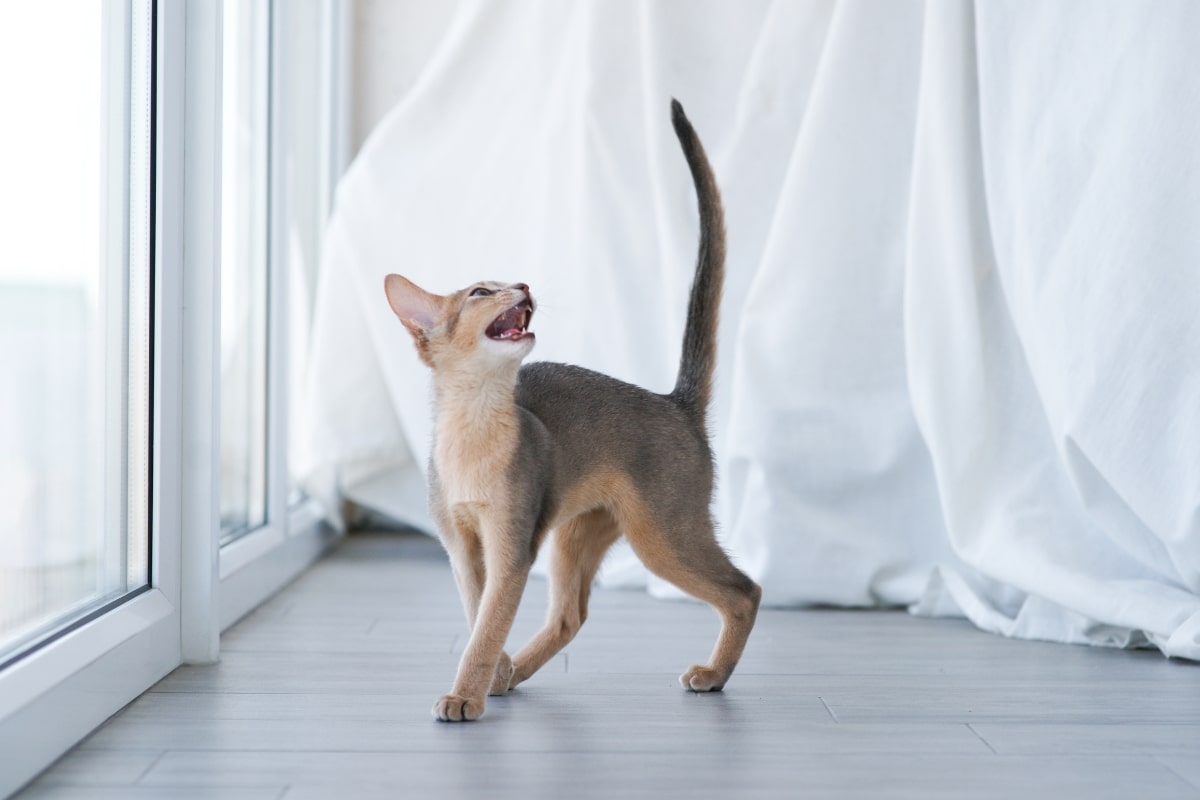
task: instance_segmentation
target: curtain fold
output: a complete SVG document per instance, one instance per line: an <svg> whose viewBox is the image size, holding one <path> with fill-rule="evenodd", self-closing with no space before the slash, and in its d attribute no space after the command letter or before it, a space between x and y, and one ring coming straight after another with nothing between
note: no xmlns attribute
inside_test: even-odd
<svg viewBox="0 0 1200 800"><path fill-rule="evenodd" d="M1003 635L1115 646L1153 645L1170 655L1200 659L1200 245L1194 234L1200 207L1200 75L1188 64L1200 41L1200 10L1186 3L1096 8L1082 2L1016 9L1004 4L825 2L593 2L568 4L460 2L451 29L412 93L378 126L340 185L325 247L296 469L334 506L329 476L391 473L397 484L414 479L427 457L431 428L428 376L382 296L382 276L397 271L433 291L451 291L477 279L525 280L539 299L537 359L573 362L661 392L672 386L698 232L692 188L669 123L668 99L679 97L710 152L728 211L729 251L712 430L719 474L716 511L724 544L776 605L902 605L919 614L961 616ZM606 563L604 581L628 585L647 581L630 552L620 549ZM399 489L393 515L426 520ZM656 595L674 591L651 579Z"/></svg>

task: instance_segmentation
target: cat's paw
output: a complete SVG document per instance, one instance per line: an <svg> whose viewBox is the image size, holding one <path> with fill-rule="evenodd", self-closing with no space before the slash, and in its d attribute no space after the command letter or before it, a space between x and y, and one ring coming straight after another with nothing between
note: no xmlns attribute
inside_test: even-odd
<svg viewBox="0 0 1200 800"><path fill-rule="evenodd" d="M514 672L514 667L511 658L507 653L502 651L497 666L489 691L489 695L496 696L505 694L509 690Z"/></svg>
<svg viewBox="0 0 1200 800"><path fill-rule="evenodd" d="M441 697L435 704L433 708L433 716L439 720L449 722L468 721L478 719L484 712L484 702L480 700L469 699L456 695L448 694Z"/></svg>
<svg viewBox="0 0 1200 800"><path fill-rule="evenodd" d="M515 688L529 678L532 673L521 665L519 662L513 661L513 673L510 679L509 684L510 691Z"/></svg>
<svg viewBox="0 0 1200 800"><path fill-rule="evenodd" d="M680 678L681 685L687 690L695 692L701 692L720 691L723 687L728 676L706 666L692 665Z"/></svg>

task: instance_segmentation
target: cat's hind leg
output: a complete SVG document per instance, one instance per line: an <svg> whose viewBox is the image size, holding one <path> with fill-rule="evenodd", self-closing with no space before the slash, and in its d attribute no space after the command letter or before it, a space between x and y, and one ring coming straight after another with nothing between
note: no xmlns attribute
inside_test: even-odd
<svg viewBox="0 0 1200 800"><path fill-rule="evenodd" d="M553 533L549 568L550 604L546 624L513 658L513 672L510 687L525 681L572 640L586 619L591 585L605 554L621 534L616 522L606 509L596 509L576 517L560 527Z"/></svg>
<svg viewBox="0 0 1200 800"><path fill-rule="evenodd" d="M739 660L755 621L761 597L761 587L734 566L716 540L711 518L706 510L666 525L655 523L647 513L632 513L625 523L626 534L635 552L650 571L713 607L721 617L722 628L708 664L691 666L679 679L684 688L696 692L717 691L723 688Z"/></svg>

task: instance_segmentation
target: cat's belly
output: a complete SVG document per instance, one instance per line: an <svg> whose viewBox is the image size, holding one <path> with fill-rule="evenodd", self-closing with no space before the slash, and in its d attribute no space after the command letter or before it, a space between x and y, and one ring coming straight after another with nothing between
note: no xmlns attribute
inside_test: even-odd
<svg viewBox="0 0 1200 800"><path fill-rule="evenodd" d="M557 528L579 515L601 508L612 510L617 506L634 500L629 479L619 471L608 468L599 468L592 471L566 486L560 488L551 507L548 528Z"/></svg>

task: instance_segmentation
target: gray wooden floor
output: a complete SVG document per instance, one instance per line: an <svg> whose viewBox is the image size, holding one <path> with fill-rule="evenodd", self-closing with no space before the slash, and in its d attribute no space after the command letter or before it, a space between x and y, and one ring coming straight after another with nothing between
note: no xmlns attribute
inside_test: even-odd
<svg viewBox="0 0 1200 800"><path fill-rule="evenodd" d="M590 621L567 651L509 697L491 699L485 719L471 724L436 723L429 714L434 700L449 687L466 630L446 562L435 542L412 534L352 535L329 557L223 637L220 665L180 668L99 730L20 795L24 800L59 798L277 800L494 797L499 798L1021 797L1152 798L1200 797L1200 668L1150 654L1006 640L976 631L964 621L915 619L901 612L763 611L739 670L723 693L696 696L680 690L676 675L708 654L717 629L716 617L704 606L651 600L641 593L597 591ZM545 583L532 581L510 645L535 631L545 607Z"/></svg>

